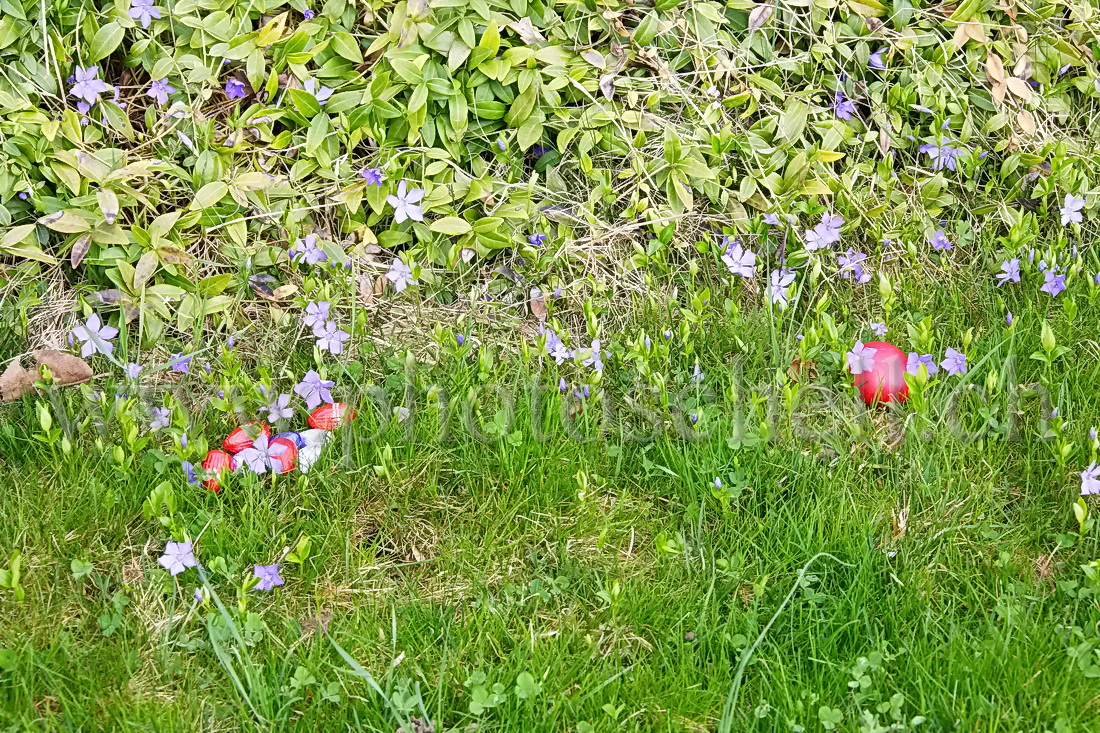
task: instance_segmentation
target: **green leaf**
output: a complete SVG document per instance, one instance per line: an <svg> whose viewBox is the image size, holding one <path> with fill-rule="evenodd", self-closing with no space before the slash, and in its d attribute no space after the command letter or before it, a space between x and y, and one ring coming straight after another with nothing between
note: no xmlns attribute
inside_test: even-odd
<svg viewBox="0 0 1100 733"><path fill-rule="evenodd" d="M809 106L797 98L792 98L788 102L779 120L778 131L779 136L789 141L794 141L801 137L806 125L809 113Z"/></svg>
<svg viewBox="0 0 1100 733"><path fill-rule="evenodd" d="M336 32L331 39L331 47L338 55L354 64L361 64L364 60L360 46L353 36L345 32Z"/></svg>
<svg viewBox="0 0 1100 733"><path fill-rule="evenodd" d="M74 578L79 579L90 574L94 568L93 564L77 559L71 561L70 569Z"/></svg>
<svg viewBox="0 0 1100 733"><path fill-rule="evenodd" d="M471 231L472 227L470 223L459 217L455 216L449 216L430 222L430 228L432 231L448 235L455 236L465 234Z"/></svg>
<svg viewBox="0 0 1100 733"><path fill-rule="evenodd" d="M97 62L114 52L120 46L125 34L125 30L118 23L112 22L101 27L88 45L88 61Z"/></svg>
<svg viewBox="0 0 1100 733"><path fill-rule="evenodd" d="M193 210L203 210L212 207L223 199L228 192L229 188L227 184L221 181L215 181L205 185L196 193L194 198L191 203L189 208Z"/></svg>
<svg viewBox="0 0 1100 733"><path fill-rule="evenodd" d="M62 210L39 218L38 223L54 231L70 234L87 232L91 227L89 221L71 210ZM3 241L6 245L9 237L5 236Z"/></svg>

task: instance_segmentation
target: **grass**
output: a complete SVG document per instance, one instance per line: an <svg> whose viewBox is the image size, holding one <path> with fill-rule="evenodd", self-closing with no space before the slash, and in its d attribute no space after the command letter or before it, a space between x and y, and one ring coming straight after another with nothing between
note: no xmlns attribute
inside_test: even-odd
<svg viewBox="0 0 1100 733"><path fill-rule="evenodd" d="M763 312L713 316L695 343L715 404L692 403L714 435L687 441L667 429L654 443L533 437L529 405L519 399L511 436L490 443L471 438L454 413L451 441L436 441L437 416L422 396L433 382L462 397L473 385L495 381L519 392L537 365L512 356L481 376L474 357L440 352L437 364L419 364L413 438L393 420L371 441L375 426L369 404L309 475L232 481L222 495L186 487L162 437L118 466L86 428L69 456L37 439L32 402L7 407L0 424L0 548L24 553L25 602L0 589L0 646L8 650L0 680L0 722L14 730L414 730L411 717L432 721L438 730L761 730L1089 730L1100 685L1071 654L1092 637L1098 611L1079 568L1098 554L1095 526L1080 535L1071 508L1084 433L1098 413L1096 360L1064 357L1049 372L1027 356L1038 348L1038 301L1020 307L1015 331L1006 330L984 285L980 291L910 289L890 324L903 343L903 327L940 305L939 348L955 342L966 325L977 326L968 379L980 385L995 365L994 397L957 399L957 411L968 430L991 415L1005 422L1015 385L1044 380L1067 425L1044 420L1036 398L1019 401L1018 435L962 439L950 430L950 384L933 387L925 410L895 417L849 404L844 388L828 387L842 399L824 440L800 438L777 401L772 441L736 444L728 386L740 370L743 409L793 356L795 334L815 320L777 322ZM196 570L173 580L156 565L169 531L141 513L150 489L166 479L179 500L173 525L193 539L210 578L206 604L195 603ZM281 561L286 585L264 594L253 590L242 614L237 587L254 564ZM1098 309L1091 297L1074 320L1049 313L1060 343L1088 345ZM400 363L377 353L364 359L362 372L400 395ZM219 440L229 422L209 408L191 415L191 439ZM1063 465L1055 460L1050 430L1063 430L1077 457ZM672 350L667 374L690 387L691 361ZM306 534L313 554L300 568L283 557ZM780 347L746 352L734 371L727 356L741 343L769 343ZM81 394L69 390L57 402L75 415ZM827 355L819 355L823 384L837 378ZM578 420L592 436L598 409L588 409ZM625 369L604 383L613 392L630 381ZM73 560L93 564L90 574L74 573ZM712 490L713 477L722 476L728 496Z"/></svg>

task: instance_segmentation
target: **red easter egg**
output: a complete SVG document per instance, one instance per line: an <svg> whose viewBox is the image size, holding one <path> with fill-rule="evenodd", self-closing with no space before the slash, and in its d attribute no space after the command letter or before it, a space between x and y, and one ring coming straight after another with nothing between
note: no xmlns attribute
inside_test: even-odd
<svg viewBox="0 0 1100 733"><path fill-rule="evenodd" d="M215 472L215 476L203 482L204 486L212 491L219 492L221 488L219 481L220 477L223 472L232 470L232 458L227 452L219 450L210 450L208 453L201 466L204 471Z"/></svg>
<svg viewBox="0 0 1100 733"><path fill-rule="evenodd" d="M269 443L268 454L272 471L278 474L284 474L293 471L297 464L298 454L298 446L289 438L276 438Z"/></svg>
<svg viewBox="0 0 1100 733"><path fill-rule="evenodd" d="M898 403L905 402L908 396L908 386L904 379L907 362L907 355L894 345L886 342L874 341L864 345L864 349L874 349L873 362L873 369L853 375L853 383L860 391L862 398L869 406L877 401L884 403L893 402Z"/></svg>
<svg viewBox="0 0 1100 733"><path fill-rule="evenodd" d="M222 448L229 453L234 454L252 446L255 439L261 435L270 439L270 428L262 422L251 422L235 429L223 441Z"/></svg>
<svg viewBox="0 0 1100 733"><path fill-rule="evenodd" d="M313 411L308 417L308 423L313 429L334 430L354 418L355 412L344 403L335 403L322 405Z"/></svg>

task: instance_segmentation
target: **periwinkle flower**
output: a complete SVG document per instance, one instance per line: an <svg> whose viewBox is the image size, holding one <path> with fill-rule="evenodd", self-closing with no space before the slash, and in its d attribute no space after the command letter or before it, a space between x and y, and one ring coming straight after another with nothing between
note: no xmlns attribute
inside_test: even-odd
<svg viewBox="0 0 1100 733"><path fill-rule="evenodd" d="M193 464L185 460L181 461L181 468L189 486L196 486L200 484L200 480L194 468Z"/></svg>
<svg viewBox="0 0 1100 733"><path fill-rule="evenodd" d="M934 249L941 251L951 250L953 247L944 230L940 228L929 238L929 242Z"/></svg>
<svg viewBox="0 0 1100 733"><path fill-rule="evenodd" d="M73 85L70 90L70 95L79 99L90 105L98 101L100 94L110 91L111 87L98 78L98 66L83 68L78 66L74 68Z"/></svg>
<svg viewBox="0 0 1100 733"><path fill-rule="evenodd" d="M925 366L929 375L933 375L937 373L939 369L932 354L919 354L915 352L910 352L907 359L906 370L907 374L916 375L921 365Z"/></svg>
<svg viewBox="0 0 1100 733"><path fill-rule="evenodd" d="M257 564L254 565L254 577L260 579L255 587L261 591L268 591L277 586L283 585L284 581L279 574L279 566L278 563L266 566Z"/></svg>
<svg viewBox="0 0 1100 733"><path fill-rule="evenodd" d="M882 54L888 49L882 48L870 54L868 62L868 68L874 70L884 70L887 68L882 58Z"/></svg>
<svg viewBox="0 0 1100 733"><path fill-rule="evenodd" d="M426 192L422 189L408 189L406 180L402 180L398 185L396 194L387 195L387 201L394 209L394 221L399 224L407 220L423 221L423 208L419 204Z"/></svg>
<svg viewBox="0 0 1100 733"><path fill-rule="evenodd" d="M839 269L839 274L846 279L851 279L854 277L859 283L864 281L860 279L864 272L860 263L867 259L868 255L854 250L854 248L849 248L848 253L837 255L837 262Z"/></svg>
<svg viewBox="0 0 1100 733"><path fill-rule="evenodd" d="M171 86L166 78L151 81L149 88L146 90L145 95L155 100L159 107L164 107L169 101L169 94L175 93L177 90Z"/></svg>
<svg viewBox="0 0 1100 733"><path fill-rule="evenodd" d="M321 106L325 105L334 92L333 89L322 84L313 78L309 78L302 84L305 91L313 96Z"/></svg>
<svg viewBox="0 0 1100 733"><path fill-rule="evenodd" d="M315 16L315 12L311 9L307 9L303 11L303 19L307 21L313 20Z"/></svg>
<svg viewBox="0 0 1100 733"><path fill-rule="evenodd" d="M1053 297L1055 297L1066 289L1065 281L1066 279L1066 274L1060 274L1054 269L1049 269L1044 273L1045 281L1043 286L1041 286L1040 290L1049 294Z"/></svg>
<svg viewBox="0 0 1100 733"><path fill-rule="evenodd" d="M224 91L229 99L238 99L245 98L248 94L244 83L234 77L230 77L226 82Z"/></svg>
<svg viewBox="0 0 1100 733"><path fill-rule="evenodd" d="M739 241L727 241L727 247L721 258L730 273L738 275L744 278L751 278L755 275L756 254L744 248Z"/></svg>
<svg viewBox="0 0 1100 733"><path fill-rule="evenodd" d="M1063 206L1060 208L1061 222L1062 226L1067 226L1071 223L1083 223L1083 208L1086 202L1084 198L1075 196L1067 193L1065 197Z"/></svg>
<svg viewBox="0 0 1100 733"><path fill-rule="evenodd" d="M775 213L765 213L763 217L764 222L771 226L779 226L781 223L778 217Z"/></svg>
<svg viewBox="0 0 1100 733"><path fill-rule="evenodd" d="M190 365L193 358L190 354L185 356L182 352L178 352L174 356L170 358L168 365L172 371L188 374Z"/></svg>
<svg viewBox="0 0 1100 733"><path fill-rule="evenodd" d="M796 276L795 270L784 267L783 268L774 270L770 273L769 282L766 291L771 304L778 305L781 309L786 308L789 302L789 296L787 288L794 283Z"/></svg>
<svg viewBox="0 0 1100 733"><path fill-rule="evenodd" d="M967 373L966 356L965 354L949 347L946 351L944 360L940 362L940 366L950 375L959 375Z"/></svg>
<svg viewBox="0 0 1100 733"><path fill-rule="evenodd" d="M930 144L924 144L919 147L919 151L926 154L930 157L933 170L941 170L947 168L952 171L957 170L957 165L956 158L962 151L947 145L943 145L939 146Z"/></svg>
<svg viewBox="0 0 1100 733"><path fill-rule="evenodd" d="M364 179L367 186L378 186L382 184L384 177L383 169L377 168L364 168L360 171L359 176Z"/></svg>
<svg viewBox="0 0 1100 733"><path fill-rule="evenodd" d="M318 236L311 234L303 238L296 239L295 245L290 251L292 261L300 261L310 265L314 265L328 260L328 255L322 250L318 244Z"/></svg>
<svg viewBox="0 0 1100 733"><path fill-rule="evenodd" d="M843 218L826 213L822 217L821 222L812 229L805 232L805 247L808 252L828 247L840 241L841 237L840 229L844 222Z"/></svg>
<svg viewBox="0 0 1100 733"><path fill-rule="evenodd" d="M195 567L199 565L193 554L191 542L167 542L163 555L158 560L159 564L163 567L173 576L180 574L188 568Z"/></svg>
<svg viewBox="0 0 1100 733"><path fill-rule="evenodd" d="M329 390L335 386L335 381L323 380L315 370L309 370L304 376L301 382L295 386L294 391L298 396L305 400L309 411L324 403L332 404L334 401Z"/></svg>
<svg viewBox="0 0 1100 733"><path fill-rule="evenodd" d="M1100 494L1100 465L1093 461L1088 468L1079 473L1081 480L1080 494L1083 496Z"/></svg>
<svg viewBox="0 0 1100 733"><path fill-rule="evenodd" d="M127 378L132 379L137 379L143 370L143 366L139 364L130 362L124 366L124 372Z"/></svg>
<svg viewBox="0 0 1100 733"><path fill-rule="evenodd" d="M847 364L852 375L856 375L866 372L871 372L874 368L874 357L878 349L867 347L862 341L857 341L852 350L847 353Z"/></svg>
<svg viewBox="0 0 1100 733"><path fill-rule="evenodd" d="M870 330L878 336L881 337L885 336L888 331L887 325L883 322L873 322L869 324Z"/></svg>
<svg viewBox="0 0 1100 733"><path fill-rule="evenodd" d="M596 371L602 371L603 367L603 363L601 357L601 350L600 339L594 339L591 344L591 355L582 361L582 365L591 367Z"/></svg>
<svg viewBox="0 0 1100 733"><path fill-rule="evenodd" d="M169 426L171 421L171 412L169 408L165 407L157 407L152 409L153 419L150 424L150 428L155 431Z"/></svg>
<svg viewBox="0 0 1100 733"><path fill-rule="evenodd" d="M273 402L266 407L268 411L268 422L274 423L281 419L287 419L292 418L294 414L294 410L289 407L289 402L292 395L284 393L279 395Z"/></svg>
<svg viewBox="0 0 1100 733"><path fill-rule="evenodd" d="M528 236L528 242L533 246L541 246L545 244L548 239L547 235L540 233L534 233Z"/></svg>
<svg viewBox="0 0 1100 733"><path fill-rule="evenodd" d="M343 343L350 338L350 333L339 329L338 325L334 321L330 321L321 326L313 328L313 334L317 341L316 345L319 349L327 351L334 355L340 355L343 351Z"/></svg>
<svg viewBox="0 0 1100 733"><path fill-rule="evenodd" d="M411 267L398 257L395 257L391 263L390 268L386 274L386 278L393 284L396 292L401 292L411 285L417 285L418 281L413 277L413 273Z"/></svg>
<svg viewBox="0 0 1100 733"><path fill-rule="evenodd" d="M127 14L133 19L138 20L142 23L143 28L149 28L153 19L159 19L162 17L159 9L155 7L152 0L131 0L131 6Z"/></svg>
<svg viewBox="0 0 1100 733"><path fill-rule="evenodd" d="M836 117L843 120L849 120L856 114L856 108L853 102L845 97L844 93L840 90L837 90L832 105Z"/></svg>
<svg viewBox="0 0 1100 733"><path fill-rule="evenodd" d="M1009 282L1020 282L1020 262L1019 258L1013 258L1002 262L1001 267L1002 272L996 276L998 280L998 287Z"/></svg>
<svg viewBox="0 0 1100 733"><path fill-rule="evenodd" d="M317 302L308 302L306 308L306 315L302 317L303 324L311 329L322 326L329 318L331 303L323 301Z"/></svg>
<svg viewBox="0 0 1100 733"><path fill-rule="evenodd" d="M81 351L82 358L87 358L94 354L99 353L109 356L113 353L113 344L108 342L118 335L118 329L103 324L98 314L93 313L85 322L74 327L70 334L70 345L73 337L82 342Z"/></svg>

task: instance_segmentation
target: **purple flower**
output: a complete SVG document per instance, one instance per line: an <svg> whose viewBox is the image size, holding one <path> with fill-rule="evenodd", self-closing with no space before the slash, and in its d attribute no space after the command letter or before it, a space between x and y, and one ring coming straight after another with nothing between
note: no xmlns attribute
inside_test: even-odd
<svg viewBox="0 0 1100 733"><path fill-rule="evenodd" d="M921 365L925 366L929 375L936 374L939 370L932 354L927 354L921 355L915 352L910 352L908 356L906 367L906 372L912 375L916 375Z"/></svg>
<svg viewBox="0 0 1100 733"><path fill-rule="evenodd" d="M166 428L170 425L171 419L171 411L166 407L158 407L152 409L153 419L150 424L150 429L155 430Z"/></svg>
<svg viewBox="0 0 1100 733"><path fill-rule="evenodd" d="M528 242L533 246L541 246L545 244L548 239L547 235L539 233L534 233L528 236Z"/></svg>
<svg viewBox="0 0 1100 733"><path fill-rule="evenodd" d="M18 199L25 201L30 198L30 191L22 191L17 194Z"/></svg>
<svg viewBox="0 0 1100 733"><path fill-rule="evenodd" d="M1094 442L1097 438L1097 431L1095 427L1091 427L1089 431L1089 440Z"/></svg>
<svg viewBox="0 0 1100 733"><path fill-rule="evenodd" d="M775 226L779 226L781 223L778 217L775 213L768 213L763 215L763 219L768 225Z"/></svg>
<svg viewBox="0 0 1100 733"><path fill-rule="evenodd" d="M408 190L406 181L402 180L398 185L397 193L387 196L387 201L394 209L394 221L399 224L409 219L416 221L423 221L423 210L419 203L423 198L425 193L423 189L416 189Z"/></svg>
<svg viewBox="0 0 1100 733"><path fill-rule="evenodd" d="M399 258L395 257L391 263L390 269L386 274L386 278L392 282L396 291L401 292L410 285L418 285L417 281L413 276L411 267Z"/></svg>
<svg viewBox="0 0 1100 733"><path fill-rule="evenodd" d="M1080 492L1082 496L1100 494L1100 467L1094 460L1085 471L1080 472L1081 484Z"/></svg>
<svg viewBox="0 0 1100 733"><path fill-rule="evenodd" d="M125 364L124 368L124 372L127 378L132 379L137 379L143 370L143 366L133 362Z"/></svg>
<svg viewBox="0 0 1100 733"><path fill-rule="evenodd" d="M939 146L928 144L924 144L919 147L919 151L926 154L930 157L933 170L941 170L946 167L952 171L957 170L957 165L956 158L962 151L947 145Z"/></svg>
<svg viewBox="0 0 1100 733"><path fill-rule="evenodd" d="M172 371L183 373L189 373L189 368L193 357L189 355L185 356L182 352L177 352L169 361L169 366Z"/></svg>
<svg viewBox="0 0 1100 733"><path fill-rule="evenodd" d="M152 81L149 87L145 93L145 95L155 100L158 105L162 107L168 103L169 99L168 95L176 92L177 90L171 86L166 78Z"/></svg>
<svg viewBox="0 0 1100 733"><path fill-rule="evenodd" d="M886 324L882 322L873 322L869 324L870 330L878 336L881 337L885 336L888 331Z"/></svg>
<svg viewBox="0 0 1100 733"><path fill-rule="evenodd" d="M582 365L586 366L590 366L596 371L602 371L603 367L603 363L601 357L601 350L600 339L594 339L591 344L591 355L582 361Z"/></svg>
<svg viewBox="0 0 1100 733"><path fill-rule="evenodd" d="M118 334L118 329L103 324L98 314L93 313L85 322L73 328L70 335L70 345L73 337L82 342L81 353L82 358L87 358L96 353L100 353L110 356L113 352L113 344L108 342Z"/></svg>
<svg viewBox="0 0 1100 733"><path fill-rule="evenodd" d="M723 485L722 481L720 477L715 477L713 481L713 485L716 490L721 490Z"/></svg>
<svg viewBox="0 0 1100 733"><path fill-rule="evenodd" d="M256 438L251 446L242 450L236 454L236 459L239 466L244 466L258 475L266 473L270 464L271 454L268 450L272 449L279 454L286 449L286 445L269 446L269 439L262 434Z"/></svg>
<svg viewBox="0 0 1100 733"><path fill-rule="evenodd" d="M244 83L234 77L230 77L225 84L225 93L229 99L239 99L248 96L245 85Z"/></svg>
<svg viewBox="0 0 1100 733"><path fill-rule="evenodd" d="M772 305L777 305L782 309L788 305L789 299L787 288L794 283L796 275L794 270L789 268L783 267L784 268L774 270L770 273L769 282L766 291Z"/></svg>
<svg viewBox="0 0 1100 733"><path fill-rule="evenodd" d="M313 334L317 339L316 345L319 349L328 351L334 355L340 355L343 351L343 342L347 341L350 337L350 333L339 329L337 325L334 321L330 321L321 326L313 328Z"/></svg>
<svg viewBox="0 0 1100 733"><path fill-rule="evenodd" d="M319 301L321 302L309 302L306 307L306 315L302 317L303 324L312 329L322 325L328 320L331 306L329 302Z"/></svg>
<svg viewBox="0 0 1100 733"><path fill-rule="evenodd" d="M1006 326L1011 326L1014 320L1012 312L1008 311L1005 316Z"/></svg>
<svg viewBox="0 0 1100 733"><path fill-rule="evenodd" d="M69 92L71 96L81 99L90 105L98 101L100 94L110 91L111 87L98 78L98 66L92 66L85 69L77 66L74 71L73 77L74 83Z"/></svg>
<svg viewBox="0 0 1100 733"><path fill-rule="evenodd" d="M667 341L671 340L672 336L673 335L671 330L665 330L662 335L663 335L663 338Z"/></svg>
<svg viewBox="0 0 1100 733"><path fill-rule="evenodd" d="M928 240L934 249L942 251L946 250L950 250L954 247L941 227Z"/></svg>
<svg viewBox="0 0 1100 733"><path fill-rule="evenodd" d="M80 114L85 115L91 110L91 105L83 101L79 101L76 105L77 110Z"/></svg>
<svg viewBox="0 0 1100 733"><path fill-rule="evenodd" d="M735 274L745 278L752 278L755 272L756 256L752 251L743 248L739 241L731 241L726 240L727 247L721 259L731 274Z"/></svg>
<svg viewBox="0 0 1100 733"><path fill-rule="evenodd" d="M857 277L863 273L862 267L859 263L866 259L868 255L864 253L856 251L850 247L846 254L838 255L837 262L839 269L839 273L846 279L851 279L854 273Z"/></svg>
<svg viewBox="0 0 1100 733"><path fill-rule="evenodd" d="M455 337L456 344L460 347L464 345L465 339L464 334L457 334Z"/></svg>
<svg viewBox="0 0 1100 733"><path fill-rule="evenodd" d="M1066 289L1065 282L1066 276L1063 274L1058 274L1055 269L1051 269L1044 272L1045 284L1039 289L1043 292L1049 293L1052 297L1056 297L1060 293Z"/></svg>
<svg viewBox="0 0 1100 733"><path fill-rule="evenodd" d="M162 17L159 9L153 6L153 0L131 0L131 6L128 12L130 17L141 22L143 27L147 29L150 25L153 18L158 19Z"/></svg>
<svg viewBox="0 0 1100 733"><path fill-rule="evenodd" d="M701 370L697 359L694 365L693 372L691 379L692 382L697 384L702 382L705 378L705 374Z"/></svg>
<svg viewBox="0 0 1100 733"><path fill-rule="evenodd" d="M303 18L307 21L311 21L315 16L315 12L310 9L303 10Z"/></svg>
<svg viewBox="0 0 1100 733"><path fill-rule="evenodd" d="M950 375L967 374L966 355L949 347L947 348L944 360L940 362L940 366Z"/></svg>
<svg viewBox="0 0 1100 733"><path fill-rule="evenodd" d="M866 372L871 372L874 368L874 356L877 352L877 349L868 347L858 340L853 349L847 353L847 364L852 375L856 375Z"/></svg>
<svg viewBox="0 0 1100 733"><path fill-rule="evenodd" d="M646 351L651 350L652 346L652 342L647 333L644 337L644 347Z"/></svg>
<svg viewBox="0 0 1100 733"><path fill-rule="evenodd" d="M822 217L821 222L811 230L805 231L805 246L808 251L813 251L827 247L841 240L840 229L845 220L838 216L833 216L827 211Z"/></svg>
<svg viewBox="0 0 1100 733"><path fill-rule="evenodd" d="M309 78L302 84L305 91L313 96L321 106L325 105L328 100L332 95L335 90L321 84L315 78Z"/></svg>
<svg viewBox="0 0 1100 733"><path fill-rule="evenodd" d="M259 590L264 591L269 591L274 587L283 585L284 581L279 574L279 566L278 563L266 566L254 564L254 577L260 579L255 587Z"/></svg>
<svg viewBox="0 0 1100 733"><path fill-rule="evenodd" d="M190 486L197 486L200 482L195 470L193 464L185 460L181 462L181 467L185 477Z"/></svg>
<svg viewBox="0 0 1100 733"><path fill-rule="evenodd" d="M378 168L364 168L359 172L360 177L366 181L366 185L371 186L381 185L383 181L384 175L382 169Z"/></svg>
<svg viewBox="0 0 1100 733"><path fill-rule="evenodd" d="M868 62L868 68L874 70L885 70L886 66L882 58L882 54L888 49L882 48L870 54Z"/></svg>
<svg viewBox="0 0 1100 733"><path fill-rule="evenodd" d="M273 402L266 407L268 411L268 422L274 423L281 419L287 419L292 418L294 414L294 410L289 407L289 402L292 395L284 393L278 396Z"/></svg>
<svg viewBox="0 0 1100 733"><path fill-rule="evenodd" d="M847 99L841 90L837 90L832 105L836 117L843 120L848 120L852 118L856 112L856 108L853 102Z"/></svg>
<svg viewBox="0 0 1100 733"><path fill-rule="evenodd" d="M1020 282L1020 262L1019 258L1012 258L1002 263L1001 266L1002 273L997 275L998 283L998 287L1008 282Z"/></svg>
<svg viewBox="0 0 1100 733"><path fill-rule="evenodd" d="M188 568L195 567L199 565L193 554L191 542L167 542L164 553L158 560L159 564L163 567L173 576L180 574Z"/></svg>
<svg viewBox="0 0 1100 733"><path fill-rule="evenodd" d="M315 370L310 370L304 376L301 382L294 388L294 392L300 397L306 401L307 407L311 411L322 403L332 404L334 401L329 391L335 385L335 381L323 380Z"/></svg>
<svg viewBox="0 0 1100 733"><path fill-rule="evenodd" d="M540 335L546 334L545 347L547 354L553 358L559 366L565 361L573 358L573 353L569 351L554 331L550 329L544 329L540 331Z"/></svg>
<svg viewBox="0 0 1100 733"><path fill-rule="evenodd" d="M328 255L317 244L318 239L316 235L310 234L303 238L296 239L295 246L290 250L292 262L299 258L303 262L310 265L315 265L328 259Z"/></svg>
<svg viewBox="0 0 1100 733"><path fill-rule="evenodd" d="M1060 210L1061 218L1061 224L1066 227L1071 223L1083 223L1083 214L1082 210L1085 204L1085 199L1082 197L1077 197L1071 194L1066 194L1063 205Z"/></svg>

